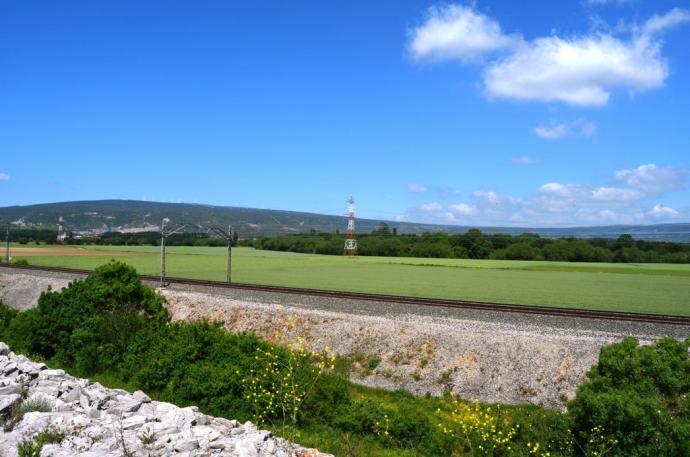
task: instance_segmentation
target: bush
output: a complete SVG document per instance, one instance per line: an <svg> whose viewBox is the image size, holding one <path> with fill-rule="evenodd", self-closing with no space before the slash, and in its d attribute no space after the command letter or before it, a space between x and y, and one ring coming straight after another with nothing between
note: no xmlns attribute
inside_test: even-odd
<svg viewBox="0 0 690 457"><path fill-rule="evenodd" d="M335 426L342 430L361 435L376 433L376 428L379 423L386 414L390 414L390 411L386 410L378 403L367 399L350 402L341 406L337 413L333 423Z"/></svg>
<svg viewBox="0 0 690 457"><path fill-rule="evenodd" d="M17 452L18 450L18 457L40 457L42 449L42 444L34 440L22 440L18 445Z"/></svg>
<svg viewBox="0 0 690 457"><path fill-rule="evenodd" d="M135 270L123 263L111 261L97 269L84 280L75 280L61 292L46 291L40 296L37 307L20 314L12 320L7 331L15 350L40 355L46 358L54 358L63 364L75 367L82 373L89 374L118 366L129 342L140 330L166 322L169 318L167 310L163 307L164 299L152 289L142 284Z"/></svg>
<svg viewBox="0 0 690 457"><path fill-rule="evenodd" d="M573 423L573 431L579 447L584 454L592 453L603 447L611 447L607 455L636 457L655 455L669 457L690 456L690 361L688 357L689 339L681 343L671 338L663 338L653 345L641 346L634 338L627 338L620 343L602 348L598 364L589 371L587 382L579 387L575 400L568 406Z"/></svg>
<svg viewBox="0 0 690 457"><path fill-rule="evenodd" d="M160 393L162 398L178 404L196 404L212 415L227 415L230 410L246 420L250 417L250 409L244 400L240 373L247 373L253 361L257 348L267 345L255 336L245 333L234 334L226 331L218 324L203 322L189 322L159 326L137 335L127 349L122 370L123 378L145 391Z"/></svg>
<svg viewBox="0 0 690 457"><path fill-rule="evenodd" d="M0 300L0 341L4 341L6 332L9 326L11 321L18 315L18 311L11 308L6 305Z"/></svg>
<svg viewBox="0 0 690 457"><path fill-rule="evenodd" d="M15 425L22 421L25 414L31 412L50 412L53 408L53 404L47 400L42 398L36 398L29 400L24 400L14 405L11 409L8 418L4 421L3 426L4 430L9 430L13 429Z"/></svg>
<svg viewBox="0 0 690 457"><path fill-rule="evenodd" d="M59 443L63 441L65 437L65 435L55 429L46 429L38 434L33 440L24 440L18 444L18 457L40 457L43 446L47 443Z"/></svg>

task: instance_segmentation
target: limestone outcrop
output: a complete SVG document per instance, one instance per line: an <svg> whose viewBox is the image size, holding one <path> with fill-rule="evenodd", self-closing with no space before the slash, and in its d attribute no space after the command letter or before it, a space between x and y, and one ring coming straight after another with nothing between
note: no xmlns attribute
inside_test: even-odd
<svg viewBox="0 0 690 457"><path fill-rule="evenodd" d="M153 401L142 391L131 393L124 390L106 388L100 384L71 376L59 369L49 369L45 364L33 362L23 355L14 354L6 344L0 342L0 419L4 427L0 429L0 457L17 457L19 444L35 442L41 435L49 437L44 443L40 455L44 457L165 456L225 456L256 457L260 456L303 457L326 456L313 449L307 449L273 436L271 432L259 429L250 422L241 423L237 421L205 415L195 406L182 408L169 403Z"/></svg>

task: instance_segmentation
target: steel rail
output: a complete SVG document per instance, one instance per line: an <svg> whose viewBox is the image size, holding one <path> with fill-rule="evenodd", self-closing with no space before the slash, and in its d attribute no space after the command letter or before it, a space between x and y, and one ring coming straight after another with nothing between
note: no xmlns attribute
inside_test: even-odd
<svg viewBox="0 0 690 457"><path fill-rule="evenodd" d="M439 307L525 314L535 314L548 316L625 321L654 324L662 324L690 326L690 316L581 309L577 308L511 304L424 297L417 297L317 289L240 283L231 283L217 281L170 277L165 279L171 284L190 285L226 289L244 290L345 299ZM91 270L29 265L0 264L1 267L29 270L88 275ZM151 275L141 275L142 280L153 282L160 281L159 277Z"/></svg>

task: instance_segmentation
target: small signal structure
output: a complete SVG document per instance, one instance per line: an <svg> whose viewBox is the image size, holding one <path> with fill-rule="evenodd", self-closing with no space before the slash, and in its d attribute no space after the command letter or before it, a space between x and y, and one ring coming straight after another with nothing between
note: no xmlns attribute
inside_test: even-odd
<svg viewBox="0 0 690 457"><path fill-rule="evenodd" d="M348 223L347 232L344 249L344 255L349 256L357 256L357 242L355 234L355 228L354 205L354 198L351 196L348 201Z"/></svg>
<svg viewBox="0 0 690 457"><path fill-rule="evenodd" d="M166 277L166 241L169 236L179 232L184 229L185 225L181 225L176 227L170 228L167 224L171 222L169 218L165 217L162 221L161 226L161 235L160 268L160 287L162 288L167 286Z"/></svg>
<svg viewBox="0 0 690 457"><path fill-rule="evenodd" d="M219 236L227 241L227 262L226 279L227 283L231 283L231 275L232 243L236 236L236 232L233 232L232 228L229 224L227 231L219 227L211 227L210 231L211 230Z"/></svg>
<svg viewBox="0 0 690 457"><path fill-rule="evenodd" d="M59 244L64 244L66 239L67 239L67 234L64 227L64 220L62 216L59 216L59 219L57 224L58 226L58 232L57 236L56 241Z"/></svg>
<svg viewBox="0 0 690 457"><path fill-rule="evenodd" d="M6 239L5 262L9 264L11 260L10 251L10 225L8 224L6 228Z"/></svg>

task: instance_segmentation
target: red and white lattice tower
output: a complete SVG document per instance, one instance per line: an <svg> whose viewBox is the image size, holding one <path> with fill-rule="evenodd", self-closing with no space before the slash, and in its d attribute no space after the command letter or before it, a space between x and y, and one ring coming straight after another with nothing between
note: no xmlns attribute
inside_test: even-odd
<svg viewBox="0 0 690 457"><path fill-rule="evenodd" d="M347 234L345 242L344 251L344 255L351 256L357 255L357 241L355 235L355 229L354 206L354 199L352 195L348 201L348 221Z"/></svg>

